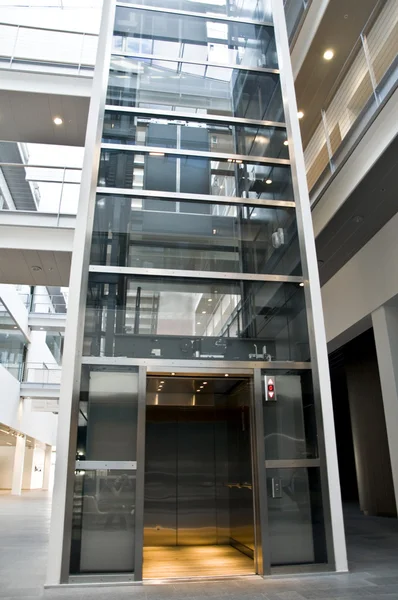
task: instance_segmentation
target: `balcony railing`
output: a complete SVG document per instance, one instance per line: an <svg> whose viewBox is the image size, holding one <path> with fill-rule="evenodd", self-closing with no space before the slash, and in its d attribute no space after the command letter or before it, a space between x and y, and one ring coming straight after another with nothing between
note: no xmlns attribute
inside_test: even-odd
<svg viewBox="0 0 398 600"><path fill-rule="evenodd" d="M349 139L356 141L366 130L366 124L371 122L371 118L389 97L397 85L398 77L398 3L394 0L384 0L379 3L359 38L339 75L321 112L319 124L305 151L308 185L310 190L319 190L336 170L345 160L343 149L347 147ZM364 131L358 131L359 123Z"/></svg>
<svg viewBox="0 0 398 600"><path fill-rule="evenodd" d="M98 38L97 34L13 24L0 21L0 68L51 73L58 73L88 77L93 76Z"/></svg>
<svg viewBox="0 0 398 600"><path fill-rule="evenodd" d="M27 293L20 293L20 297L29 313L40 314L48 314L61 315L66 314L67 300L60 294L55 295L47 294L34 294L33 296Z"/></svg>
<svg viewBox="0 0 398 600"><path fill-rule="evenodd" d="M61 382L61 378L62 368L55 364L37 363L26 363L24 373L24 383L39 384L43 386L50 385L59 385Z"/></svg>
<svg viewBox="0 0 398 600"><path fill-rule="evenodd" d="M12 211L17 210L59 215L77 215L79 189L82 169L73 167L10 163L0 162L0 171L4 174L7 184L7 194L3 194L0 181L0 210Z"/></svg>

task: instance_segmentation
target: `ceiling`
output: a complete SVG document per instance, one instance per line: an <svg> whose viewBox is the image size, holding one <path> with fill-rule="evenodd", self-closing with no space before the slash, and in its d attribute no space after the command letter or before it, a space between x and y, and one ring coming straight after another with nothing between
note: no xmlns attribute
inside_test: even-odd
<svg viewBox="0 0 398 600"><path fill-rule="evenodd" d="M398 212L398 187L397 183L398 161L398 136L384 152L369 172L318 236L316 242L321 282L322 286L391 219Z"/></svg>
<svg viewBox="0 0 398 600"><path fill-rule="evenodd" d="M69 286L69 278L71 262L71 253L58 251L29 250L0 248L0 282L10 284L23 284L33 286L37 285L46 286Z"/></svg>
<svg viewBox="0 0 398 600"><path fill-rule="evenodd" d="M90 98L86 97L68 96L62 95L0 90L0 140L20 142L76 146L84 146ZM53 122L53 117L60 116L63 120L63 124L57 127Z"/></svg>
<svg viewBox="0 0 398 600"><path fill-rule="evenodd" d="M341 70L378 1L374 0L330 0L319 27L295 82L298 109L304 111L304 116L300 122L303 144L305 149L320 121L321 110ZM335 53L334 57L330 62L323 60L323 55L326 49L333 49Z"/></svg>

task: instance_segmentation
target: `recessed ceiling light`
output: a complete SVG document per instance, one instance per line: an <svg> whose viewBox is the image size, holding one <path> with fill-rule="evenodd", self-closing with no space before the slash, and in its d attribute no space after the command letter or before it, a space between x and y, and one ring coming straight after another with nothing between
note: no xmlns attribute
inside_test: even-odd
<svg viewBox="0 0 398 600"><path fill-rule="evenodd" d="M225 377L229 377L229 374L225 374Z"/></svg>
<svg viewBox="0 0 398 600"><path fill-rule="evenodd" d="M204 385L200 386L200 389L203 389L204 386L202 386Z"/></svg>
<svg viewBox="0 0 398 600"><path fill-rule="evenodd" d="M288 146L289 144L288 140L285 140L284 143L285 146Z"/></svg>
<svg viewBox="0 0 398 600"><path fill-rule="evenodd" d="M304 283L302 282L298 285L300 285L300 287L304 287Z"/></svg>
<svg viewBox="0 0 398 600"><path fill-rule="evenodd" d="M206 311L202 311L202 314L206 314Z"/></svg>
<svg viewBox="0 0 398 600"><path fill-rule="evenodd" d="M329 49L325 51L323 57L325 60L330 61L334 56L334 51L331 49Z"/></svg>
<svg viewBox="0 0 398 600"><path fill-rule="evenodd" d="M302 119L304 116L304 112L302 111L300 111L297 113L298 119Z"/></svg>
<svg viewBox="0 0 398 600"><path fill-rule="evenodd" d="M61 117L57 116L58 117L54 117L53 121L55 125L59 126L63 124L63 119Z"/></svg>
<svg viewBox="0 0 398 600"><path fill-rule="evenodd" d="M197 322L197 325L201 325L201 322Z"/></svg>
<svg viewBox="0 0 398 600"><path fill-rule="evenodd" d="M207 383L208 382L203 382L203 385L206 385Z"/></svg>
<svg viewBox="0 0 398 600"><path fill-rule="evenodd" d="M160 381L161 384L164 384L164 381Z"/></svg>
<svg viewBox="0 0 398 600"><path fill-rule="evenodd" d="M172 372L171 375L174 376L175 374L175 372Z"/></svg>
<svg viewBox="0 0 398 600"><path fill-rule="evenodd" d="M152 156L157 156L161 157L165 156L165 153L161 152L149 152L149 155Z"/></svg>
<svg viewBox="0 0 398 600"><path fill-rule="evenodd" d="M200 392L200 389L195 390L198 392Z"/></svg>
<svg viewBox="0 0 398 600"><path fill-rule="evenodd" d="M37 272L42 271L42 267L35 265L34 264L31 268L32 271Z"/></svg>
<svg viewBox="0 0 398 600"><path fill-rule="evenodd" d="M355 216L354 216L352 220L357 224L359 224L363 222L364 221L364 217L361 215L357 215Z"/></svg>
<svg viewBox="0 0 398 600"><path fill-rule="evenodd" d="M213 301L211 297L210 299L209 297L208 302L212 302Z"/></svg>
<svg viewBox="0 0 398 600"><path fill-rule="evenodd" d="M18 329L18 327L16 326L12 327L15 329Z"/></svg>
<svg viewBox="0 0 398 600"><path fill-rule="evenodd" d="M272 180L271 179L267 179L266 182L267 186L268 185L272 184Z"/></svg>

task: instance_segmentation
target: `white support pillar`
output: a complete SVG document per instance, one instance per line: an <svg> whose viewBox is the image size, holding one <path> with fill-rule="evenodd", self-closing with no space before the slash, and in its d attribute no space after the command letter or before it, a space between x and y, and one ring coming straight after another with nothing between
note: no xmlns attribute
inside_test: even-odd
<svg viewBox="0 0 398 600"><path fill-rule="evenodd" d="M12 480L12 484L11 495L21 495L23 478L24 468L24 464L26 441L26 437L17 435L16 439L16 443L14 459Z"/></svg>
<svg viewBox="0 0 398 600"><path fill-rule="evenodd" d="M372 318L382 393L390 457L396 504L398 512L398 394L398 307L390 306L382 306L372 313Z"/></svg>
<svg viewBox="0 0 398 600"><path fill-rule="evenodd" d="M42 490L47 490L49 489L49 485L51 470L52 448L52 446L48 445L47 444L45 448L44 467Z"/></svg>

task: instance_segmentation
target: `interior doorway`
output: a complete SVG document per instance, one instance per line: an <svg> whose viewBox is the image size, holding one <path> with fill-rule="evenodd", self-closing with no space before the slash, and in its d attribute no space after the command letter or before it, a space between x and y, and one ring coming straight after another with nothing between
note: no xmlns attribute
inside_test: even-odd
<svg viewBox="0 0 398 600"><path fill-rule="evenodd" d="M152 579L251 575L256 572L255 559L251 420L252 416L252 380L246 377L222 376L150 375L147 380L146 415L144 525L143 579Z"/></svg>

